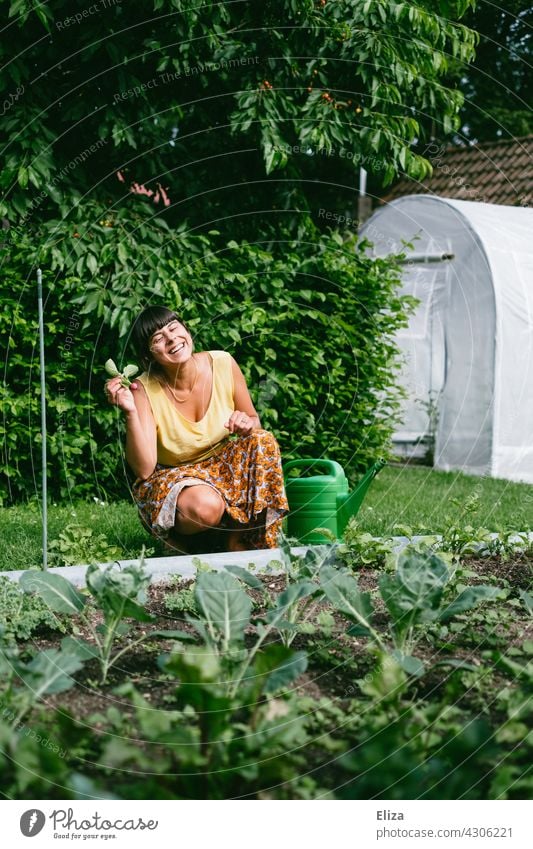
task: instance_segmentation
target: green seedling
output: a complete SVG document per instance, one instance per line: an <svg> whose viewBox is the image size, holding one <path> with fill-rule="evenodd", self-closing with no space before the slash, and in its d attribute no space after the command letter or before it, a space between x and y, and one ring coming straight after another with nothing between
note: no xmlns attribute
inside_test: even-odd
<svg viewBox="0 0 533 849"><path fill-rule="evenodd" d="M65 637L60 646L69 656L73 655L84 661L95 659L99 662L101 673L101 683L105 685L109 671L125 653L129 652L146 640L156 639L190 640L192 636L183 631L141 630L141 635L128 641L124 640L131 628L124 620L128 619L143 623L152 623L155 618L145 608L150 577L145 568L143 547L139 563L126 565L112 564L104 568L97 564L90 564L86 572L87 588L103 617L99 625L95 623L91 608L87 604L87 597L62 576L51 572L26 571L20 578L20 586L24 592L33 593L40 597L52 611L69 615L78 620L73 625L74 636ZM81 638L82 630L91 636L92 643Z"/></svg>
<svg viewBox="0 0 533 849"><path fill-rule="evenodd" d="M288 609L300 598L320 589L318 585L300 582L292 585L281 594L276 604L261 621L256 624L257 635L254 641L245 642L245 633L251 623L252 601L239 582L244 579L244 571L231 565L229 568L238 578L226 572L203 572L197 575L194 594L198 618L186 617L202 639L204 646L186 654L176 645L171 654L162 657L161 664L167 671L179 673L182 680L187 680L186 668L191 669L203 651L203 668L197 681L224 681L224 698L235 699L241 685L247 693L248 705L258 704L264 696L271 694L276 690L287 686L307 669L307 655L304 651L292 652L287 644L283 646L265 642L275 630L291 629L291 622L286 622ZM259 579L249 573L244 583L258 590Z"/></svg>
<svg viewBox="0 0 533 849"><path fill-rule="evenodd" d="M370 593L360 591L356 578L345 569L340 570L326 564L320 569L320 579L324 593L334 608L355 623L346 631L349 636L368 637L377 649L382 661L387 656L392 657L397 665L408 675L419 677L426 671L424 663L412 654L425 634L424 627L431 623L446 623L457 615L473 610L478 604L496 599L501 591L499 587L479 584L465 587L449 600L449 584L453 574L443 559L430 551L403 550L399 555L394 574L382 573L379 580L379 593L389 615L388 634L383 638L372 625L374 611ZM446 663L456 666L458 662L450 658Z"/></svg>
<svg viewBox="0 0 533 849"><path fill-rule="evenodd" d="M106 362L104 367L107 373L112 377L121 376L121 385L126 388L130 388L132 381L129 379L135 376L139 370L136 365L130 364L126 365L123 372L121 373L112 359L108 359Z"/></svg>

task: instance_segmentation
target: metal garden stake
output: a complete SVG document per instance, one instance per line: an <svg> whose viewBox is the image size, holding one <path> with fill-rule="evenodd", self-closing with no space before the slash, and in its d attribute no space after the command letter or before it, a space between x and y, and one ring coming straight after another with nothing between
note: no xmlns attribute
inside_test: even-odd
<svg viewBox="0 0 533 849"><path fill-rule="evenodd" d="M41 395L41 423L42 445L42 535L43 569L47 570L47 443L46 420L45 372L44 343L44 328L42 294L42 273L40 268L37 268L37 275L38 311L40 351L40 373Z"/></svg>

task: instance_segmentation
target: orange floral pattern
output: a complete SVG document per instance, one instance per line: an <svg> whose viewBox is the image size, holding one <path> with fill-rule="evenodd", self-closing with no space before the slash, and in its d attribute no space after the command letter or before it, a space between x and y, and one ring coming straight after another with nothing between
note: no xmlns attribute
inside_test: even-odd
<svg viewBox="0 0 533 849"><path fill-rule="evenodd" d="M177 498L183 487L202 483L212 485L226 502L226 509L220 527L238 529L238 524L247 525L255 522L255 527L241 531L240 538L248 549L275 548L283 517L290 511L285 491L279 446L273 433L257 427L249 435L230 440L213 456L200 462L171 467L158 464L150 477L144 480L136 479L132 490L142 522L152 534L164 538L172 535L173 540L179 540L179 535L173 530Z"/></svg>

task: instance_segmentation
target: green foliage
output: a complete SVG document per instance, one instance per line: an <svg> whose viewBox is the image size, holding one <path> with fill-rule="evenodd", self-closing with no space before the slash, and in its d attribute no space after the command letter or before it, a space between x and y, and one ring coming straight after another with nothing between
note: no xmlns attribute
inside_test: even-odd
<svg viewBox="0 0 533 849"><path fill-rule="evenodd" d="M478 484L475 490L462 501L455 498L449 502L458 509L458 514L452 518L448 513L444 519L444 527L441 536L427 537L428 545L434 550L452 554L454 559L458 560L460 556L480 554L484 556L497 556L504 561L514 558L518 553L527 556L533 551L533 542L530 538L528 532L517 532L509 529L494 533L490 532L487 528L471 524L480 509L481 492ZM407 528L407 536L412 535L412 530Z"/></svg>
<svg viewBox="0 0 533 849"><path fill-rule="evenodd" d="M110 230L96 227L79 240L72 238L80 217L91 228L94 203L72 212L71 220L34 228L9 229L0 245L0 262L2 266L1 294L5 307L0 318L0 330L8 342L6 376L0 388L0 402L5 413L0 424L0 440L2 444L0 498L15 500L33 495L39 488L39 477L34 470L40 465L40 378L38 365L36 292L34 286L35 268L42 261L45 314L48 454L49 462L49 491L54 498L86 497L104 489L113 495L127 495L128 489L121 463L122 434L119 414L106 403L102 390L106 375L103 364L107 356L116 350L118 332L125 334L148 292L151 283L150 268L163 275L158 294L163 299L163 287L170 275L162 246L169 231L156 224L140 228L138 246L130 245L127 263L122 263L117 254L109 255ZM143 216L124 210L116 216L119 231L127 221L131 230L143 222ZM100 274L97 282L84 264L90 254L89 246L98 253ZM144 280L130 298L125 282L136 275ZM91 281L83 276L90 273Z"/></svg>
<svg viewBox="0 0 533 849"><path fill-rule="evenodd" d="M424 634L423 626L433 622L445 623L457 615L471 610L481 602L498 598L501 588L482 584L463 588L449 602L444 594L453 575L442 558L428 550L413 550L408 548L400 553L394 574L382 573L379 579L379 592L389 615L389 630L391 646L380 635L373 624L374 612L370 594L360 591L355 577L346 572L327 565L321 569L320 578L324 593L334 607L356 624L347 631L349 635L370 637L378 651L379 667L370 685L372 693L383 695L391 688L398 696L406 682L404 674L419 676L425 672L424 662L411 654Z"/></svg>
<svg viewBox="0 0 533 849"><path fill-rule="evenodd" d="M393 574L374 570L381 586L376 594L362 590L351 573L338 567L334 546L319 546L310 557L297 557L283 537L282 554L286 587L275 597L262 590L262 615L254 619L248 591L260 593L258 577L235 565L216 573L200 561L196 590L197 620L191 620L202 642L185 646L177 640L159 660L160 671L142 679L142 694L124 669L120 685L111 692L116 703L104 712L87 716L80 693L81 715L75 719L63 708L55 714L41 712L35 697L65 691L83 662L98 655L96 642L84 643L77 634L26 662L13 645L4 645L0 657L2 714L0 718L0 775L5 793L43 799L56 780L67 798L279 798L407 799L422 795L426 798L530 798L531 698L533 642L522 637L533 608L530 592L517 590L512 580L527 581L527 568L504 580L505 592L479 584L476 571L424 549L406 549ZM112 631L121 612L144 622L147 584L142 568L100 571L93 566L87 583L106 622L97 637ZM330 640L296 651L272 638L292 634L291 605L315 599L332 603L317 616L329 617ZM23 581L85 629L92 616L84 595L55 575L31 572ZM424 651L436 650L440 657L427 677L421 660L412 654L425 639ZM339 613L353 622L348 634L367 639L366 646L339 636ZM475 655L470 663L449 656L459 649ZM123 618L117 629L112 661L118 656ZM309 682L325 696L303 696ZM153 632L148 636L180 637L182 632ZM486 597L495 599L491 606L477 607ZM500 641L489 641L487 634L497 631ZM349 698L357 686L362 698ZM32 709L31 726L23 724Z"/></svg>
<svg viewBox="0 0 533 849"><path fill-rule="evenodd" d="M96 563L114 560L121 556L122 550L116 546L109 545L105 534L96 534L92 529L73 524L66 526L57 540L53 540L49 543L50 565L58 566Z"/></svg>
<svg viewBox="0 0 533 849"><path fill-rule="evenodd" d="M491 779L491 768L504 753L494 741L492 730L485 720L471 717L457 707L448 706L444 712L439 704L422 704L403 706L403 710L393 717L386 715L383 710L369 712L364 710L364 723L352 737L349 745L355 749L340 759L340 765L347 774L337 797L345 799L384 799L388 800L412 798L437 799L486 799Z"/></svg>
<svg viewBox="0 0 533 849"><path fill-rule="evenodd" d="M376 538L371 534L363 531L356 517L352 517L349 521L343 534L343 544L339 548L339 557L349 568L356 569L362 565L366 566L372 564L383 566L392 548L392 540Z"/></svg>
<svg viewBox="0 0 533 849"><path fill-rule="evenodd" d="M123 618L133 618L142 622L150 621L151 617L144 608L147 598L146 590L150 582L150 577L145 570L143 557L138 564L134 564L118 569L111 565L102 570L97 564L93 564L87 569L86 576L87 588L94 598L104 615L105 627L111 629L115 620L119 621Z"/></svg>
<svg viewBox="0 0 533 849"><path fill-rule="evenodd" d="M520 592L520 596L529 614L529 615L533 617L533 594L529 593L522 590Z"/></svg>
<svg viewBox="0 0 533 849"><path fill-rule="evenodd" d="M64 736L81 754L82 768L84 752L90 752L97 766L95 797L117 790L117 778L120 774L118 794L122 798L189 799L270 798L273 791L276 798L314 798L316 782L305 776L306 764L302 749L310 742L306 729L307 716L299 711L296 698L267 698L256 704L245 701L248 690L242 690L234 700L229 698L217 676L220 670L212 654L199 648L172 658L170 674L180 675L176 693L169 697L169 709L154 710L153 705L129 681L114 691L116 696L131 703L127 712L134 715L129 719L114 707L92 717L105 731L96 735L88 725L65 715L62 720Z"/></svg>
<svg viewBox="0 0 533 849"><path fill-rule="evenodd" d="M185 614L198 615L198 610L194 593L194 582L191 586L184 588L180 588L174 592L165 594L165 607L172 615L181 614Z"/></svg>
<svg viewBox="0 0 533 849"><path fill-rule="evenodd" d="M307 581L299 581L291 584L277 597L276 604L268 612L266 616L267 623L279 633L284 646L289 647L299 632L309 633L308 622L311 615L316 612L317 600L323 596L319 586L313 582Z"/></svg>
<svg viewBox="0 0 533 849"><path fill-rule="evenodd" d="M27 571L20 576L20 585L24 592L35 593L54 611L75 616L82 611L85 605L85 598L71 583L60 575L50 572Z"/></svg>
<svg viewBox="0 0 533 849"><path fill-rule="evenodd" d="M230 575L224 572L220 573L201 573L196 580L195 597L203 621L202 628L202 633L206 627L209 638L209 643L215 650L219 647L221 652L225 653L233 643L242 641L244 637L244 630L249 623L252 605L250 600L246 593L241 590L237 581Z"/></svg>
<svg viewBox="0 0 533 849"><path fill-rule="evenodd" d="M467 521L476 514L479 508L479 495L476 491L466 499L464 505L459 504L455 499L451 500L460 510L459 519L452 520L447 515L441 540L437 540L434 544L435 548L446 552L450 552L457 556L477 553L481 545L485 545L491 541L490 532L484 528L476 528Z"/></svg>
<svg viewBox="0 0 533 849"><path fill-rule="evenodd" d="M338 561L338 546L332 533L331 535L331 544L315 545L307 549L303 555L298 555L291 550L291 545L299 546L298 540L288 537L282 530L277 538L281 554L280 564L284 571L287 589L291 583L302 581L311 581L318 582L319 570L325 565L336 565ZM331 533L328 529L323 529L327 533Z"/></svg>
<svg viewBox="0 0 533 849"><path fill-rule="evenodd" d="M252 604L240 581L228 572L200 571L195 582L195 598L198 618L188 618L202 639L203 645L185 648L176 642L171 651L161 656L159 662L165 673L180 679L174 705L183 713L159 711L147 721L145 708L147 704L130 685L120 691L132 696L143 736L156 745L165 745L159 767L188 774L186 783L175 784L172 793L185 798L198 791L210 798L227 798L239 781L240 793L253 792L268 774L269 781L286 776L287 765L299 761L286 750L307 740L303 719L297 716L293 700L279 700L274 697L282 690L286 690L307 668L306 652L293 652L285 646L265 641L285 612L286 604L281 600L264 623L259 625L254 640L245 642L245 633L249 632ZM130 746L121 746L114 742L105 747L101 762L122 765L143 764L143 753Z"/></svg>
<svg viewBox="0 0 533 849"><path fill-rule="evenodd" d="M464 665L451 671L441 692L429 701L421 697L409 701L393 696L395 689L403 690L402 671L389 655L388 679L381 678L382 689L372 690L372 680L365 679L360 688L372 698L371 702L353 702L348 712L351 722L342 724L342 748L349 753L339 758L339 765L351 779L339 782L338 798L360 799L375 798L389 799L528 798L531 788L530 767L531 745L527 732L532 713L531 700L520 686L505 687L495 694L495 686L486 667ZM476 678L486 682L484 693L480 694L481 710L464 709L465 690L470 695ZM490 707L498 711L490 717Z"/></svg>
<svg viewBox="0 0 533 849"><path fill-rule="evenodd" d="M305 653L290 654L289 647L291 640L285 638L279 652L275 645L265 646L265 640L278 630L284 637L286 632L291 633L298 615L296 608L299 601L319 591L319 587L309 582L297 582L289 585L261 619L256 622L256 635L253 643L244 645L244 636L251 623L252 603L239 580L227 572L212 571L199 573L195 585L195 596L198 618L187 617L204 642L204 649L200 653L202 674L224 675L227 698L234 699L242 686L251 690L247 697L257 700L291 681L304 671L307 662ZM177 646L174 652L164 661L173 668L192 663L188 656L184 659L182 650Z"/></svg>
<svg viewBox="0 0 533 849"><path fill-rule="evenodd" d="M57 540L67 525L74 523L78 526L92 529L95 536L104 532L109 545L120 547L119 560L136 560L144 543L150 543L150 537L139 521L138 512L132 501L104 501L95 496L89 501L80 501L60 504L50 500L48 507L48 539ZM3 543L0 549L0 571L23 570L42 567L42 519L39 500L33 499L0 510L0 533ZM145 548L146 557L154 556L154 546Z"/></svg>
<svg viewBox="0 0 533 849"><path fill-rule="evenodd" d="M446 3L444 15L431 4L369 2L232 4L208 3L202 6L154 0L152 17L134 4L112 4L78 24L68 0L44 7L3 0L0 5L10 23L10 39L0 49L5 54L4 115L0 136L5 155L0 183L0 213L10 224L1 247L3 313L0 330L9 341L9 356L0 401L6 413L0 427L3 500L30 497L38 486L35 474L40 438L34 278L38 263L44 272L50 483L52 497L84 497L98 493L126 497L120 414L103 402L101 363L116 355L119 371L132 318L147 302L162 302L182 311L197 335L197 347L229 348L243 368L264 426L275 431L283 451L330 452L349 468L351 480L385 449L398 411L394 332L405 323L406 301L397 295L398 275L389 259L369 260L362 246L336 232L319 238L316 228L325 226L324 210L352 208L355 171L370 158L372 170L390 181L399 168L420 180L431 168L412 146L423 134L417 113L442 124L445 131L456 126L462 96L444 85L449 55L466 63L473 57L475 35L457 22L472 2ZM25 54L37 42L44 75L35 80ZM87 84L84 68L93 68L92 84ZM11 57L11 39L17 39L17 57ZM102 25L114 37L101 39ZM75 26L76 55L71 54Z"/></svg>
<svg viewBox="0 0 533 849"><path fill-rule="evenodd" d="M64 692L72 687L74 682L71 676L82 668L82 660L74 654L64 650L49 649L38 653L26 667L21 676L25 684L32 692L35 701L45 694L52 694Z"/></svg>
<svg viewBox="0 0 533 849"><path fill-rule="evenodd" d="M396 648L403 652L409 652L416 640L415 634L416 626L435 621L445 622L457 615L473 608L482 601L494 599L501 593L500 588L481 584L465 588L447 604L444 598L444 594L451 577L450 571L444 560L437 555L430 552L419 552L406 549L400 554L394 575L382 574L379 583L381 596L393 621L393 632Z"/></svg>
<svg viewBox="0 0 533 849"><path fill-rule="evenodd" d="M65 692L73 687L75 682L72 676L81 669L83 661L67 647L59 649L49 649L37 652L28 663L23 660L18 646L5 642L3 630L0 635L0 692L2 708L2 720L6 721L14 729L44 695Z"/></svg>
<svg viewBox="0 0 533 849"><path fill-rule="evenodd" d="M16 583L4 577L0 577L0 628L3 632L3 639L7 641L28 639L38 630L45 628L62 632L67 631L68 621L65 617L55 615L44 601L38 597L31 596L23 592Z"/></svg>
<svg viewBox="0 0 533 849"><path fill-rule="evenodd" d="M348 632L351 635L371 636L377 645L384 649L384 645L380 637L371 625L371 621L373 613L372 605L369 592L360 592L356 578L351 576L345 570L338 570L331 566L324 566L320 574L320 580L324 593L334 608L356 623L355 627L350 628Z"/></svg>
<svg viewBox="0 0 533 849"><path fill-rule="evenodd" d="M112 359L108 359L103 366L110 377L121 376L121 385L126 388L129 388L132 382L131 378L139 371L138 366L131 364L125 365L123 372L120 372Z"/></svg>
<svg viewBox="0 0 533 849"><path fill-rule="evenodd" d="M441 3L338 0L321 5L310 0L242 4L208 3L201 5L161 0L145 5L114 3L79 22L67 22L74 11L69 0L35 8L20 0L2 0L3 19L10 20L9 39L4 39L6 112L0 140L6 155L0 186L4 191L0 214L20 218L63 216L90 196L103 204L97 220L107 228L107 206L121 203L132 182L148 182L146 204L162 209L163 189L173 203L167 211L174 225L185 217L193 224L225 218L229 228L266 226L264 210L280 209L298 227L300 215L287 210L307 210L316 203L316 172L327 182L327 156L336 156L331 168L345 173L337 177L334 195L339 196L339 184L353 185L354 171L368 157L388 181L400 168L420 180L430 171L427 162L411 149L431 120L446 133L457 127L462 95L446 83L450 63L468 63L474 56L475 34L457 22L474 0ZM34 81L34 67L25 59L35 43L40 43L39 60L46 76ZM94 254L87 256L88 270L94 274L98 262ZM265 175L282 171L285 181L265 180ZM89 64L93 73L89 83L84 72ZM12 41L17 43L17 57L11 57ZM103 29L114 38L100 38Z"/></svg>
<svg viewBox="0 0 533 849"><path fill-rule="evenodd" d="M492 531L522 531L533 527L533 486L489 477L475 477L457 472L444 472L413 465L396 466L389 464L380 473L373 482L357 517L365 531L381 537L400 534L408 536L414 534L443 533L448 525L478 524ZM479 493L479 509L475 523L463 514L464 503L474 493ZM401 525L410 527L412 532L406 533L400 529Z"/></svg>
<svg viewBox="0 0 533 849"><path fill-rule="evenodd" d="M285 588L278 596L275 606L270 599L267 604L268 610L266 616L267 622L272 622L284 645L289 648L298 634L313 634L320 629L324 634L331 624L327 617L320 619L318 610L324 597L319 581L319 572L325 565L338 565L337 546L333 540L333 545L318 545L308 549L304 555L296 555L291 549L291 540L282 530L277 538L281 554L281 564L284 570ZM326 535L330 532L324 529Z"/></svg>
<svg viewBox="0 0 533 849"><path fill-rule="evenodd" d="M292 539L280 530L278 542L281 553L279 564L282 567L285 587L273 601L259 578L241 567L230 565L223 567L249 587L259 592L262 605L265 609L262 619L257 622L259 633L263 634L264 622L278 634L285 648L289 648L298 634L313 634L318 630L326 631L331 624L327 616L321 620L317 615L320 604L323 600L323 594L318 580L320 569L327 564L337 564L337 545L324 545L314 546L306 551L304 555L296 555L291 549ZM315 625L312 620L317 620Z"/></svg>
<svg viewBox="0 0 533 849"><path fill-rule="evenodd" d="M245 635L250 629L252 604L240 581L228 572L200 572L194 585L198 619L188 618L202 639L204 645L186 649L177 642L170 653L160 657L160 664L166 673L178 677L177 706L186 713L188 721L186 732L181 731L180 742L188 747L180 758L180 772L186 772L185 765L201 767L204 777L203 792L210 798L225 798L237 779L241 781L240 795L248 785L250 793L257 784L260 774L252 758L261 759L261 781L265 778L264 765L270 778L284 773L292 758L283 747L302 744L307 738L302 717L298 717L298 732L294 726L297 716L293 700L281 701L274 698L281 690L286 690L307 669L307 655L304 651L292 652L287 646L265 642L286 615L288 605L302 590L302 583L291 585L278 599L263 621L257 623L255 636L245 642ZM169 717L163 715L157 729L158 739L173 740L176 730L168 725ZM195 779L183 793L189 796L195 784Z"/></svg>
<svg viewBox="0 0 533 849"><path fill-rule="evenodd" d="M3 720L0 724L0 779L3 793L9 798L30 798L35 799L76 798L70 770L65 758L66 752L58 741L57 734L49 734L42 721L29 727L21 723L15 728Z"/></svg>
<svg viewBox="0 0 533 849"><path fill-rule="evenodd" d="M465 17L465 23L479 33L475 62L468 67L461 64L457 69L457 77L465 97L461 113L464 134L470 139L482 141L497 141L507 136L513 138L529 135L533 130L529 60L531 45L531 30L527 18L528 6L521 0L507 0L504 6L479 4L469 10Z"/></svg>
<svg viewBox="0 0 533 849"><path fill-rule="evenodd" d="M359 515L361 527L375 536L412 535L416 529L431 529L433 537L442 530L451 495L461 495L464 501L475 486L481 491L480 523L492 531L499 529L502 540L507 536L515 549L514 557L523 556L531 559L533 542L524 540L523 545L513 544L514 530L533 527L533 489L530 485L489 478L477 479L458 473L445 473L419 467L391 467L384 469L373 483ZM95 497L90 501L59 505L51 502L48 510L49 538L57 538L66 525L73 522L93 529L94 533L105 532L109 543L121 546L120 560L134 560L150 537L139 522L136 507L129 501L103 502ZM0 510L0 533L2 540L0 551L0 571L40 566L42 562L41 545L41 519L38 501L31 501ZM407 511L403 518L411 527L408 535L395 520L399 512L399 505ZM154 556L153 548L146 548L146 557ZM507 559L512 555L508 548ZM280 562L272 561L277 568Z"/></svg>

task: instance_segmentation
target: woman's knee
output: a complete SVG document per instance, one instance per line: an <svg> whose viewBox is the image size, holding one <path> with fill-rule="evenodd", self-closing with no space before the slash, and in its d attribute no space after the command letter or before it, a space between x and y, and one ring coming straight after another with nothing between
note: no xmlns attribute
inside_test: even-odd
<svg viewBox="0 0 533 849"><path fill-rule="evenodd" d="M179 529L179 519L183 518L187 522L198 526L198 530L208 527L216 527L220 522L224 514L226 505L222 497L211 487L207 485L185 487L178 499L177 506L177 520L176 525Z"/></svg>

